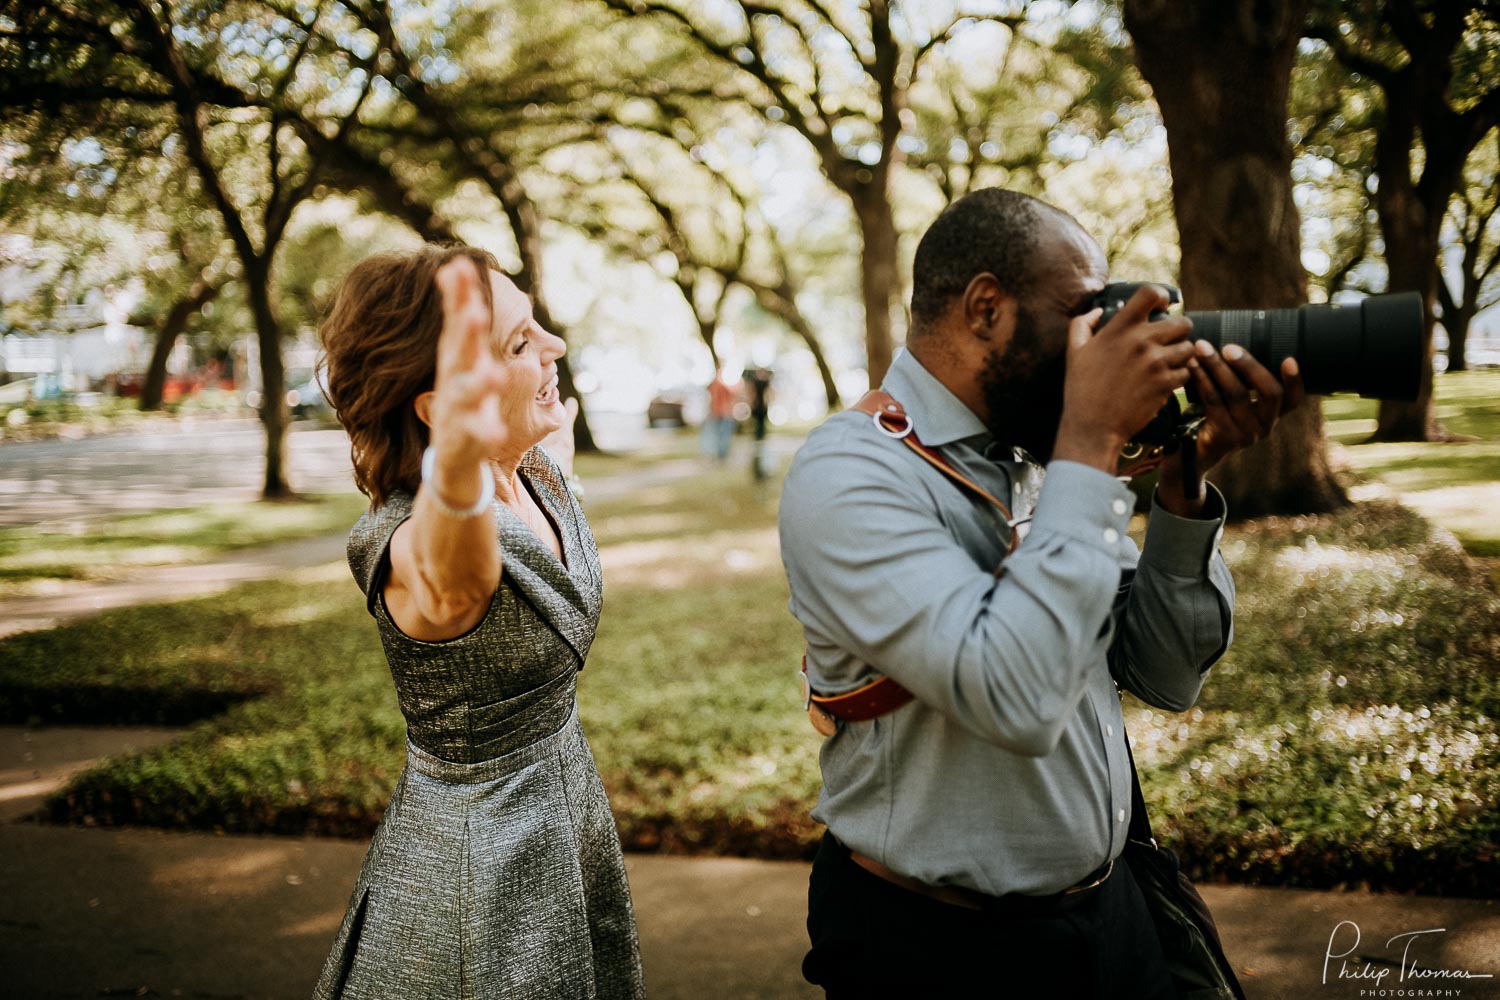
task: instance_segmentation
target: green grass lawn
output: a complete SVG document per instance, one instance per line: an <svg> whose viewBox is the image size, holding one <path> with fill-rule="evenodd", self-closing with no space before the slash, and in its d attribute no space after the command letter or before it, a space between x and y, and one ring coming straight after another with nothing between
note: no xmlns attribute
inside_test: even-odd
<svg viewBox="0 0 1500 1000"><path fill-rule="evenodd" d="M1411 513L1389 502L1366 504L1326 517L1272 520L1230 529L1224 545L1241 585L1236 641L1193 712L1181 717L1127 706L1157 827L1202 877L1321 886L1345 883L1484 894L1500 881L1500 602L1460 552ZM0 719L7 721L196 721L173 744L119 759L79 777L47 806L54 820L362 836L374 829L401 766L404 728L372 623L345 568L336 565L185 604L118 611L75 626L0 641ZM818 791L817 739L801 712L796 674L801 632L787 613L774 529L775 488L755 490L740 471L652 487L626 501L591 506L607 576L605 614L581 687L582 712L628 847L805 857L820 834L807 815Z"/></svg>
<svg viewBox="0 0 1500 1000"><path fill-rule="evenodd" d="M1378 403L1349 396L1324 400L1325 427L1331 440L1342 445L1352 470L1387 484L1401 501L1452 532L1477 556L1500 557L1500 441L1500 371L1439 373L1435 383L1437 417L1452 433L1473 437L1474 441L1447 443L1365 443L1374 430Z"/></svg>
<svg viewBox="0 0 1500 1000"><path fill-rule="evenodd" d="M0 529L0 597L13 596L34 581L52 579L72 580L109 579L147 567L202 562L231 551L345 530L366 506L363 496L352 494L310 495L291 502L233 502L190 508Z"/></svg>

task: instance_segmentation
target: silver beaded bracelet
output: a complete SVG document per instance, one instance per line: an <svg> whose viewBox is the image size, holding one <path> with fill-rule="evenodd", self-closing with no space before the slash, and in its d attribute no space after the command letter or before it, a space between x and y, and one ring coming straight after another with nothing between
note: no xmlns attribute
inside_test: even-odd
<svg viewBox="0 0 1500 1000"><path fill-rule="evenodd" d="M434 482L436 457L435 449L429 445L423 452L421 463L421 483L428 488L426 492L433 505L442 515L455 520L466 520L479 516L489 509L495 497L495 485L493 476L482 463L480 467L482 487L480 496L473 506L466 509L454 508L444 502Z"/></svg>

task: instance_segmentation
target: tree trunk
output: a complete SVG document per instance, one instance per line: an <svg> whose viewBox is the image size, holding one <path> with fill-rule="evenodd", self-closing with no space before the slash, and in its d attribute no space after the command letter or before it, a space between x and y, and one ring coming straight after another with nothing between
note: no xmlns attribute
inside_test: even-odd
<svg viewBox="0 0 1500 1000"><path fill-rule="evenodd" d="M248 296L255 325L261 365L262 395L259 416L266 432L266 460L263 497L267 499L285 498L294 494L285 476L286 443L291 418L286 403L286 380L281 348L282 332L272 304L270 284L269 265L260 259L243 262Z"/></svg>
<svg viewBox="0 0 1500 1000"><path fill-rule="evenodd" d="M1376 141L1376 168L1379 179L1375 199L1382 230L1389 278L1387 288L1389 292L1418 291L1424 304L1423 361L1418 399L1411 402L1381 401L1373 441L1439 441L1445 434L1436 422L1433 398L1433 355L1434 305L1436 292L1441 211L1433 213L1411 180L1411 145L1415 132L1416 109L1398 89L1387 91L1387 121Z"/></svg>
<svg viewBox="0 0 1500 1000"><path fill-rule="evenodd" d="M1472 319L1478 310L1477 293L1478 282L1474 281L1474 260L1478 250L1478 244L1476 239L1466 249L1464 260L1464 280L1461 299L1455 299L1445 279L1440 273L1437 284L1437 299L1442 311L1442 324L1448 336L1448 343L1446 371L1468 371L1466 352L1467 337Z"/></svg>
<svg viewBox="0 0 1500 1000"><path fill-rule="evenodd" d="M1466 318L1455 324L1453 328L1448 330L1449 345L1448 350L1446 371L1453 372L1467 371L1466 345L1469 322Z"/></svg>
<svg viewBox="0 0 1500 1000"><path fill-rule="evenodd" d="M1286 123L1290 75L1308 0L1229 0L1214 4L1177 4L1156 0L1126 0L1126 24L1134 39L1137 64L1155 93L1168 132L1174 206L1180 234L1183 294L1189 310L1292 307L1306 302L1306 277L1300 261L1299 217L1293 200ZM1319 399L1311 397L1300 410L1285 417L1270 438L1220 464L1212 474L1235 517L1334 510L1348 501L1329 467Z"/></svg>
<svg viewBox="0 0 1500 1000"><path fill-rule="evenodd" d="M199 279L185 297L174 303L159 328L143 386L139 406L142 411L158 410L162 407L167 364L172 350L191 317L219 294L221 286Z"/></svg>
<svg viewBox="0 0 1500 1000"><path fill-rule="evenodd" d="M1466 352L1467 338L1473 314L1470 310L1458 309L1451 318L1445 313L1443 323L1448 336L1448 346L1446 371L1451 372L1468 371Z"/></svg>
<svg viewBox="0 0 1500 1000"><path fill-rule="evenodd" d="M812 355L818 370L825 396L825 402L830 412L836 411L842 404L834 376L815 334L804 318L800 320L792 325L792 329L804 342Z"/></svg>
<svg viewBox="0 0 1500 1000"><path fill-rule="evenodd" d="M870 387L877 387L882 381L894 357L894 341L891 322L892 302L901 288L897 264L897 233L886 186L872 181L856 189L852 197L863 243L860 257L862 299L865 313L867 364Z"/></svg>

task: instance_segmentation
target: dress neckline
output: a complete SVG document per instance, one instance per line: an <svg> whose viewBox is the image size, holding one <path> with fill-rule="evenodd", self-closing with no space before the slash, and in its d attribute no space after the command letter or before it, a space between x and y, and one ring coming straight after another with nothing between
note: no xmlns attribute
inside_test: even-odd
<svg viewBox="0 0 1500 1000"><path fill-rule="evenodd" d="M570 542L572 533L564 529L564 521L559 510L554 506L555 501L550 492L535 481L524 467L517 470L524 487L549 523L558 541L561 553L556 552L540 537L527 520L505 503L497 501L495 506L507 517L521 527L535 546L564 571L571 578L578 563L574 549Z"/></svg>

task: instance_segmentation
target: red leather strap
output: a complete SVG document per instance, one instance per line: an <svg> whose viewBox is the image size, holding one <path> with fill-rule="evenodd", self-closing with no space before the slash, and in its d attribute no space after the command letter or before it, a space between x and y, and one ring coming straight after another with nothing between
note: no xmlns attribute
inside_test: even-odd
<svg viewBox="0 0 1500 1000"><path fill-rule="evenodd" d="M914 699L913 694L889 677L883 676L852 691L832 696L820 696L807 690L808 709L815 727L822 733L824 729L814 713L815 709L846 722L866 721L892 712ZM806 676L806 656L802 663L802 673Z"/></svg>
<svg viewBox="0 0 1500 1000"><path fill-rule="evenodd" d="M917 435L915 429L900 403L883 390L871 390L850 408L871 415L879 427L890 436L897 438L953 481L964 491L997 507L1008 523L1013 517L1008 506L955 467L936 449L924 444ZM1014 551L1017 540L1013 531L1009 550Z"/></svg>
<svg viewBox="0 0 1500 1000"><path fill-rule="evenodd" d="M848 722L867 721L892 712L913 700L914 696L890 677L883 676L852 691L833 696L820 696L812 692L806 681L806 658L804 654L802 666L808 711L814 728L825 735L831 735L833 728L829 717ZM901 441L969 494L992 504L999 509L1007 524L1014 519L1009 507L956 468L936 449L922 443L902 405L885 391L872 390L850 408L870 415L882 432ZM1014 551L1018 541L1013 527L1008 551Z"/></svg>

